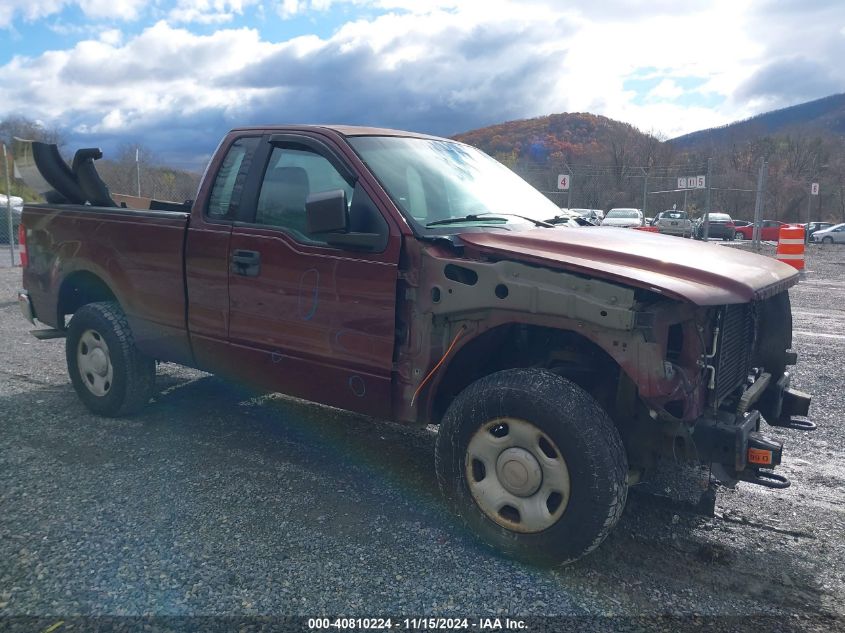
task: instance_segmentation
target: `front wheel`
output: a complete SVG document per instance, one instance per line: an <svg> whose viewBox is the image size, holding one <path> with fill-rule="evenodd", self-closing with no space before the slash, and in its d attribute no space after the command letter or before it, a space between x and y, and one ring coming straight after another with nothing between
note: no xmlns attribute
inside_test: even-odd
<svg viewBox="0 0 845 633"><path fill-rule="evenodd" d="M822 243L827 244L833 244L834 241L832 237L828 236L824 236L822 240Z"/></svg>
<svg viewBox="0 0 845 633"><path fill-rule="evenodd" d="M738 231L734 233L734 239L739 240L741 241L745 239L744 236L745 235L741 232Z"/></svg>
<svg viewBox="0 0 845 633"><path fill-rule="evenodd" d="M543 565L565 564L588 554L603 541L620 518L627 496L627 459L620 435L607 414L586 391L564 378L545 370L517 369L495 373L471 384L452 402L440 426L436 448L436 467L439 485L449 506L487 545L516 558Z"/></svg>
<svg viewBox="0 0 845 633"><path fill-rule="evenodd" d="M149 401L154 386L155 370L155 361L141 353L135 345L133 335L123 312L117 304L112 302L98 302L83 306L74 314L67 331L66 344L66 356L69 375L79 398L94 413L110 417L118 417L136 412Z"/></svg>

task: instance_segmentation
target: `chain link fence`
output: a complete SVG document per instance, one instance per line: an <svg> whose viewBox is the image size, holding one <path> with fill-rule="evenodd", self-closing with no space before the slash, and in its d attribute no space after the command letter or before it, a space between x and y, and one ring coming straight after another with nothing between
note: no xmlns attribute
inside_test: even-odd
<svg viewBox="0 0 845 633"><path fill-rule="evenodd" d="M608 210L615 207L628 207L641 209L646 217L652 217L662 211L672 209L686 210L693 218L700 217L706 210L709 189L711 211L729 213L734 219L753 220L757 190L757 174L736 171L711 173L709 179L707 162L691 165L638 167L632 166L561 164L545 165L518 163L511 167L518 174L562 208ZM566 189L557 188L562 175L568 176Z"/></svg>

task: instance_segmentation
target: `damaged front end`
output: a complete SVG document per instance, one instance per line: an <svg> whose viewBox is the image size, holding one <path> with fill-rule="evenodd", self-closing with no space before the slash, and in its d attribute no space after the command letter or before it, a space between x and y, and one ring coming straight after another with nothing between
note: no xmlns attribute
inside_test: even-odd
<svg viewBox="0 0 845 633"><path fill-rule="evenodd" d="M791 388L791 377L786 367L796 364L797 356L791 349L792 333L791 313L788 293L784 290L770 297L745 304L726 305L710 310L710 323L703 333L709 342L699 361L706 382L707 406L693 428L692 439L701 462L710 465L713 477L730 486L739 480L774 488L784 488L790 485L787 478L772 471L781 462L782 444L761 434L761 421L771 426L808 431L815 428L814 423L802 418L808 415L811 396Z"/></svg>

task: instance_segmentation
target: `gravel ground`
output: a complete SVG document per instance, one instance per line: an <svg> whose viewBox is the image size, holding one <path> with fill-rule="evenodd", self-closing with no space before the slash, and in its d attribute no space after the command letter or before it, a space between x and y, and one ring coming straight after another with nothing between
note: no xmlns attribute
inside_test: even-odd
<svg viewBox="0 0 845 633"><path fill-rule="evenodd" d="M568 568L550 571L523 566L485 551L453 524L440 500L433 470L433 435L272 395L257 394L205 374L168 364L159 367L157 401L132 419L112 420L91 416L75 396L66 376L63 340L40 342L30 336L12 295L19 285L20 269L0 268L0 617L0 630L11 616L44 616L45 627L59 617L78 615L327 615L580 616L578 629L639 627L633 620L591 620L603 616L765 615L794 630L832 630L844 622L825 619L845 616L845 471L842 385L845 380L845 248L811 246L807 278L792 291L796 348L801 356L793 384L814 394L812 417L820 426L815 433L769 429L768 434L786 443L783 471L794 483L780 492L746 484L718 493L716 517L701 517L642 495L633 495L619 526L596 553Z"/></svg>

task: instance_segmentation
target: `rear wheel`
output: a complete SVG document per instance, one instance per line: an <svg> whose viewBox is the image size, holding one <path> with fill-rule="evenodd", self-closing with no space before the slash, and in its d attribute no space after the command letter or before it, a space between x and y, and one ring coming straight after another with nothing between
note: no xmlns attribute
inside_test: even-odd
<svg viewBox="0 0 845 633"><path fill-rule="evenodd" d="M453 511L488 545L511 556L539 564L551 565L569 563L597 548L620 518L627 496L627 461L620 435L607 414L589 394L571 382L545 370L517 369L498 372L473 383L452 402L440 426L436 450L436 469L441 490Z"/></svg>
<svg viewBox="0 0 845 633"><path fill-rule="evenodd" d="M75 313L68 328L66 340L66 356L69 374L77 395L92 412L109 417L118 417L136 412L149 401L154 386L155 370L155 361L144 355L137 349L125 315L117 304L112 302L99 302L85 305Z"/></svg>

